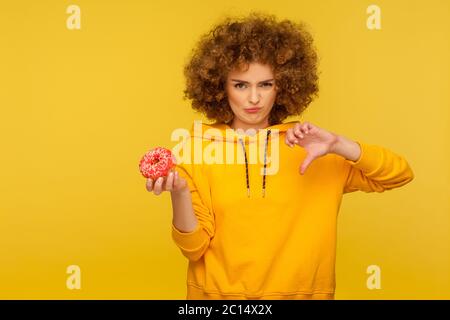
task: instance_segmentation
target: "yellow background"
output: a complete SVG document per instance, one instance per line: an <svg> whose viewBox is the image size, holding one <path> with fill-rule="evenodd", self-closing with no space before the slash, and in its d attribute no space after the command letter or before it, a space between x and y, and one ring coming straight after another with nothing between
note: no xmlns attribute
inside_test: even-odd
<svg viewBox="0 0 450 320"><path fill-rule="evenodd" d="M404 156L410 164L416 176L413 182L402 188L379 194L354 193L345 195L339 214L337 260L337 299L450 299L450 248L449 191L450 137L449 110L450 2L445 0L397 1L283 1L198 1L56 1L3 1L0 10L0 138L0 299L184 299L187 261L171 240L171 206L169 194L155 195L146 191L145 180L138 171L138 162L143 154L154 146L174 147L169 135L176 128L190 128L194 119L205 119L191 110L189 102L182 99L184 84L182 68L196 39L226 14L244 14L257 9L280 17L306 21L314 37L320 58L320 95L301 118L353 139L384 146ZM81 269L81 290L69 290L66 286L66 267L77 264ZM366 267L377 264L381 269L381 290L369 290L366 286ZM381 30L368 30L366 8L373 3L381 7ZM68 30L66 9L71 3L81 7L81 30Z"/></svg>

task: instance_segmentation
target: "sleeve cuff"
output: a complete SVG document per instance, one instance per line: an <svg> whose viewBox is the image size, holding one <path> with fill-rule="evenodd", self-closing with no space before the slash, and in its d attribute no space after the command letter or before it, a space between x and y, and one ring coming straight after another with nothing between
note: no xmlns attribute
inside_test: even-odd
<svg viewBox="0 0 450 320"><path fill-rule="evenodd" d="M203 246L206 234L204 230L198 222L196 228L196 229L190 232L182 232L177 229L172 222L172 236L175 242L185 249L190 250L194 250L199 248Z"/></svg>
<svg viewBox="0 0 450 320"><path fill-rule="evenodd" d="M355 141L359 144L361 151L360 157L356 161L345 159L345 161L359 169L361 169L365 172L372 172L377 171L380 166L383 162L383 152L380 152L380 149L376 146L369 145L358 141Z"/></svg>

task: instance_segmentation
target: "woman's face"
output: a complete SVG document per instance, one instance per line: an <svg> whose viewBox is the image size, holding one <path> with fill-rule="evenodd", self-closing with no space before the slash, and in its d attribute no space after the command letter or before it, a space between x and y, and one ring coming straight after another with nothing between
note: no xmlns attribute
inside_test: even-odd
<svg viewBox="0 0 450 320"><path fill-rule="evenodd" d="M276 90L273 72L270 66L255 62L250 64L247 70L243 70L233 69L228 75L226 85L226 91L230 107L234 114L234 118L231 124L232 129L236 129L240 128L246 130L251 128L256 129L265 128L269 126L269 115L275 101L276 95Z"/></svg>

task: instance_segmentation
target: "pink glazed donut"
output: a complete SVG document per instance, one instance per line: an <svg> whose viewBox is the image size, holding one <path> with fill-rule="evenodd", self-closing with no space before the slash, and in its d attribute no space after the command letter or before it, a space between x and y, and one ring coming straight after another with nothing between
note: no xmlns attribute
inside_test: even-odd
<svg viewBox="0 0 450 320"><path fill-rule="evenodd" d="M175 166L176 161L171 151L171 150L161 147L156 147L145 154L140 161L139 166L140 171L144 177L154 180L158 178L167 176L171 169Z"/></svg>

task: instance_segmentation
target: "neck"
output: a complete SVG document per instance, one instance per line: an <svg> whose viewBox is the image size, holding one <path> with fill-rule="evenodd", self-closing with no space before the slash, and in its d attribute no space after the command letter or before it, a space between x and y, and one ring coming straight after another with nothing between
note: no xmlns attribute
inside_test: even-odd
<svg viewBox="0 0 450 320"><path fill-rule="evenodd" d="M232 122L231 121L230 127L234 130L240 129L245 131L251 129L257 130L262 129L269 127L269 123L268 119L266 119L260 123L254 124L248 124L240 121L235 118Z"/></svg>

